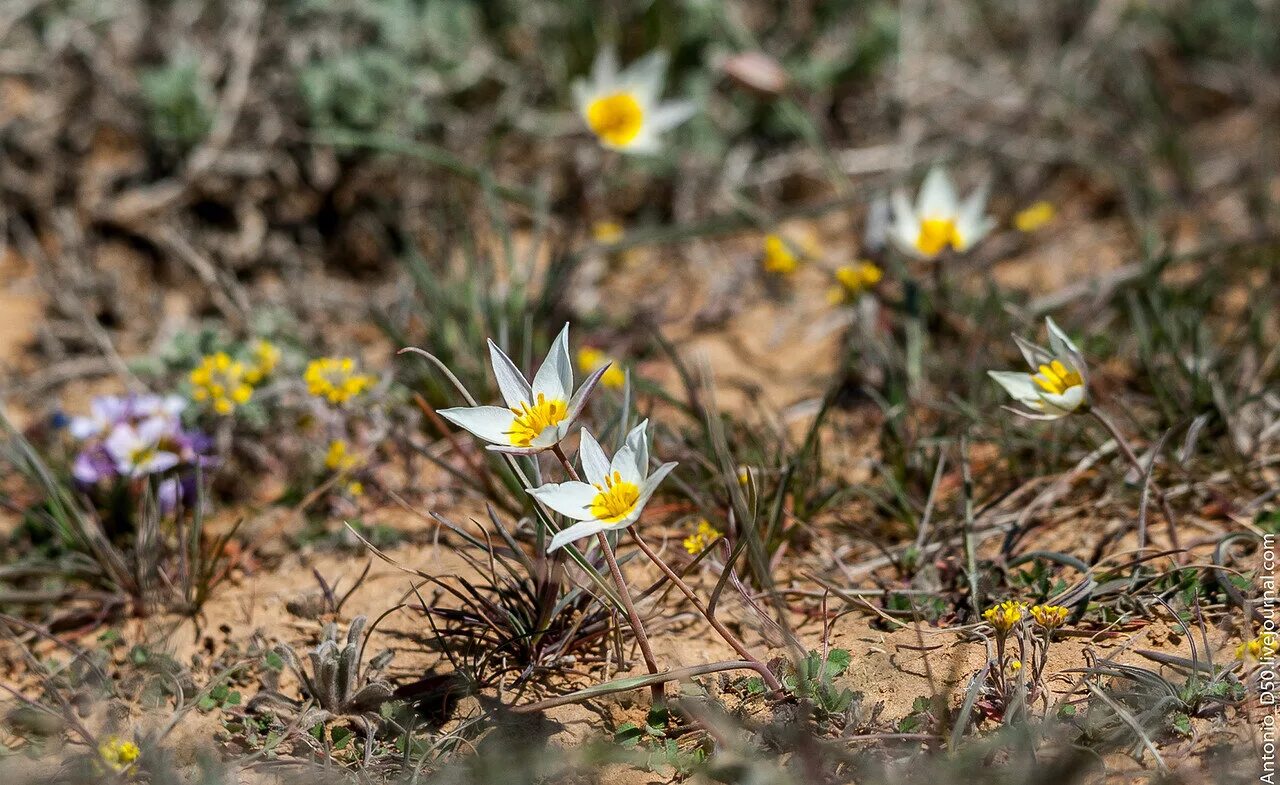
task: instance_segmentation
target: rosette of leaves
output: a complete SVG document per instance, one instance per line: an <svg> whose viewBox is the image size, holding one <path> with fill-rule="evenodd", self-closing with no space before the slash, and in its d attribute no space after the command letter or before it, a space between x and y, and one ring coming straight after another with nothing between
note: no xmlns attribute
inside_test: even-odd
<svg viewBox="0 0 1280 785"><path fill-rule="evenodd" d="M387 649L372 658L367 667L362 668L361 662L366 641L363 635L368 620L361 615L353 620L344 641L340 640L336 622L325 625L319 644L308 653L309 669L305 668L293 649L287 644L278 644L272 651L293 673L300 683L306 703L293 701L273 690L260 693L250 704L250 709L268 702L308 713L302 721L302 725L311 725L338 716L362 718L371 729L381 723L380 707L393 696L393 687L380 676L393 657L393 652Z"/></svg>

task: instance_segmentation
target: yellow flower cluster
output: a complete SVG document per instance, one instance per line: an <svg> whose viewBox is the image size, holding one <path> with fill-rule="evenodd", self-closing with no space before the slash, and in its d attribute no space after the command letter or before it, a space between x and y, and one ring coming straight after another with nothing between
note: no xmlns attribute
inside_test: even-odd
<svg viewBox="0 0 1280 785"><path fill-rule="evenodd" d="M240 405L247 403L253 395L253 384L248 377L248 370L242 362L233 359L224 351L202 357L201 363L189 374L189 380L193 387L192 400L208 406L219 415L229 415Z"/></svg>
<svg viewBox="0 0 1280 785"><path fill-rule="evenodd" d="M1236 657L1247 662L1262 662L1274 659L1280 647L1280 640L1275 633L1262 633L1252 640L1242 644L1237 648Z"/></svg>
<svg viewBox="0 0 1280 785"><path fill-rule="evenodd" d="M769 234L764 237L762 266L766 272L781 275L788 275L795 272L801 260L801 256L784 238L777 234Z"/></svg>
<svg viewBox="0 0 1280 785"><path fill-rule="evenodd" d="M842 265L834 273L836 284L829 290L829 299L833 304L848 303L856 301L857 297L880 282L883 277L883 271L876 265L869 261L861 261L855 264Z"/></svg>
<svg viewBox="0 0 1280 785"><path fill-rule="evenodd" d="M999 635L1005 635L1024 618L1025 606L1021 603L1008 600L986 610L983 614L983 618L993 626Z"/></svg>
<svg viewBox="0 0 1280 785"><path fill-rule="evenodd" d="M690 555L697 556L721 536L721 532L717 531L707 520L703 519L699 521L696 532L683 540L683 546Z"/></svg>
<svg viewBox="0 0 1280 785"><path fill-rule="evenodd" d="M1038 201L1017 213L1014 218L1014 225L1017 230L1024 233L1033 232L1041 228L1052 220L1057 212L1051 202L1043 201Z"/></svg>
<svg viewBox="0 0 1280 785"><path fill-rule="evenodd" d="M1031 615L1036 622L1048 630L1056 629L1064 624L1069 613L1069 609L1062 606L1037 604L1030 609Z"/></svg>
<svg viewBox="0 0 1280 785"><path fill-rule="evenodd" d="M140 755L140 748L135 742L121 739L113 735L104 740L99 746L99 754L103 762L114 771L120 773L130 770Z"/></svg>
<svg viewBox="0 0 1280 785"><path fill-rule="evenodd" d="M620 389L625 385L626 377L625 372L619 364L600 350L592 347L584 347L579 350L577 358L579 367L583 372L589 374L594 372L607 363L611 363L609 368L604 373L600 381L607 388Z"/></svg>
<svg viewBox="0 0 1280 785"><path fill-rule="evenodd" d="M326 400L332 404L343 404L358 396L373 386L375 377L357 372L354 360L349 357L340 358L329 357L312 360L308 365L303 376L311 395Z"/></svg>
<svg viewBox="0 0 1280 785"><path fill-rule="evenodd" d="M275 345L264 339L259 339L255 344L251 352L252 360L245 374L245 379L251 384L256 386L273 373L280 360L281 352Z"/></svg>
<svg viewBox="0 0 1280 785"><path fill-rule="evenodd" d="M360 465L360 459L350 451L349 443L343 439L335 439L330 442L326 451L325 466L330 471L348 471Z"/></svg>

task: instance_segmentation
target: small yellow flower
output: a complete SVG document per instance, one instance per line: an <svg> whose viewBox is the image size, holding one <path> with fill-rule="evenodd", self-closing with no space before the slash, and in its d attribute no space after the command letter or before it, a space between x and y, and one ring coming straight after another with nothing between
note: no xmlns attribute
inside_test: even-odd
<svg viewBox="0 0 1280 785"><path fill-rule="evenodd" d="M738 468L737 479L740 486L747 487L751 480L750 467L740 466Z"/></svg>
<svg viewBox="0 0 1280 785"><path fill-rule="evenodd" d="M1009 667L1012 672L1016 674L1022 669L1023 665L1021 661L1016 659L1009 662Z"/></svg>
<svg viewBox="0 0 1280 785"><path fill-rule="evenodd" d="M229 415L239 406L247 403L252 397L253 387L246 377L246 369L243 363L232 359L225 351L203 357L199 365L189 374L189 381L193 387L192 399L211 408L219 415Z"/></svg>
<svg viewBox="0 0 1280 785"><path fill-rule="evenodd" d="M1050 631L1064 625L1070 610L1062 606L1037 604L1030 609L1030 614L1037 623Z"/></svg>
<svg viewBox="0 0 1280 785"><path fill-rule="evenodd" d="M1025 608L1023 604L1009 600L1001 603L986 610L983 614L983 618L993 626L999 635L1006 634L1023 619Z"/></svg>
<svg viewBox="0 0 1280 785"><path fill-rule="evenodd" d="M353 359L349 357L328 357L311 360L303 374L310 395L324 399L335 405L347 403L372 387L375 379L370 375L358 373Z"/></svg>
<svg viewBox="0 0 1280 785"><path fill-rule="evenodd" d="M1047 201L1042 200L1034 203L1016 214L1014 218L1014 225L1017 230L1024 233L1031 233L1043 227L1055 217L1056 211L1054 205Z"/></svg>
<svg viewBox="0 0 1280 785"><path fill-rule="evenodd" d="M359 466L359 458L351 453L348 442L343 439L335 439L328 444L325 460L325 467L332 471L346 471Z"/></svg>
<svg viewBox="0 0 1280 785"><path fill-rule="evenodd" d="M609 245L615 243L624 236L624 230L621 224L614 221L606 220L596 222L592 226L592 235L595 242L602 245Z"/></svg>
<svg viewBox="0 0 1280 785"><path fill-rule="evenodd" d="M782 236L775 234L769 234L764 237L762 266L766 272L779 275L789 275L797 269L801 260L800 254Z"/></svg>
<svg viewBox="0 0 1280 785"><path fill-rule="evenodd" d="M130 740L123 740L113 734L100 744L98 750L102 761L115 772L122 773L132 768L140 755L140 748L136 743Z"/></svg>
<svg viewBox="0 0 1280 785"><path fill-rule="evenodd" d="M362 482L358 481L353 481L347 484L346 488L347 494L355 498L358 498L364 495L364 487Z"/></svg>
<svg viewBox="0 0 1280 785"><path fill-rule="evenodd" d="M1274 659L1278 649L1280 649L1280 641L1275 633L1264 632L1252 640L1242 644L1237 648L1236 656L1247 663L1268 661Z"/></svg>
<svg viewBox="0 0 1280 785"><path fill-rule="evenodd" d="M694 534L687 537L683 540L683 546L691 556L697 556L722 535L720 531L716 530L706 519L701 519Z"/></svg>
<svg viewBox="0 0 1280 785"><path fill-rule="evenodd" d="M878 266L869 261L861 261L855 264L842 265L834 273L836 284L829 292L829 300L834 304L855 302L859 295L875 286L882 280L883 272Z"/></svg>
<svg viewBox="0 0 1280 785"><path fill-rule="evenodd" d="M613 360L600 350L592 347L584 347L579 350L577 358L579 367L583 372L589 374L594 372L607 363L611 364L599 381L607 388L620 389L625 385L626 377L625 372L617 362Z"/></svg>
<svg viewBox="0 0 1280 785"><path fill-rule="evenodd" d="M251 352L252 362L245 374L245 380L255 386L259 384L275 370L281 355L280 350L272 343L264 339L259 339L255 344Z"/></svg>

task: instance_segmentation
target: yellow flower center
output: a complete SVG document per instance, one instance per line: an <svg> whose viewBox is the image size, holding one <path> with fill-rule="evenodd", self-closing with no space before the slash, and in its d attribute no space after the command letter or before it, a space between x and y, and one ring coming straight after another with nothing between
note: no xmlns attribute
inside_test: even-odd
<svg viewBox="0 0 1280 785"><path fill-rule="evenodd" d="M963 246L963 240L958 230L955 219L949 218L925 218L920 221L920 230L916 245L917 249L925 256L935 256L945 249L949 245L956 250L960 250Z"/></svg>
<svg viewBox="0 0 1280 785"><path fill-rule="evenodd" d="M567 403L560 399L548 400L541 392L532 404L523 402L517 407L510 408L515 418L508 434L511 444L518 447L529 447L532 441L547 428L552 427L564 420L567 414Z"/></svg>
<svg viewBox="0 0 1280 785"><path fill-rule="evenodd" d="M129 461L134 466L141 466L149 462L155 456L157 449L157 445L144 445L134 449L129 452Z"/></svg>
<svg viewBox="0 0 1280 785"><path fill-rule="evenodd" d="M599 484L594 485L598 492L592 501L590 509L594 518L606 523L612 523L620 520L630 513L639 498L639 487L634 483L622 479L619 472L615 472L611 475L606 477L603 485Z"/></svg>
<svg viewBox="0 0 1280 785"><path fill-rule="evenodd" d="M644 119L644 111L639 101L630 93L624 91L603 96L590 102L586 108L586 119L589 126L595 134L608 144L621 147L629 144L635 140L643 127Z"/></svg>
<svg viewBox="0 0 1280 785"><path fill-rule="evenodd" d="M1037 374L1032 377L1036 385L1046 392L1055 395L1062 395L1069 389L1083 384L1083 378L1077 371L1068 368L1060 360L1054 360L1050 363L1040 365Z"/></svg>

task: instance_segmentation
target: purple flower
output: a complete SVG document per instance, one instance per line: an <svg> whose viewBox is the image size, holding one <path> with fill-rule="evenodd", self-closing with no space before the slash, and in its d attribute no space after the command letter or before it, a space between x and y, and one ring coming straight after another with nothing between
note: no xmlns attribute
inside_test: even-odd
<svg viewBox="0 0 1280 785"><path fill-rule="evenodd" d="M83 450L75 458L72 468L72 473L76 480L85 485L95 485L103 480L114 479L117 475L115 463L101 444L96 444Z"/></svg>

